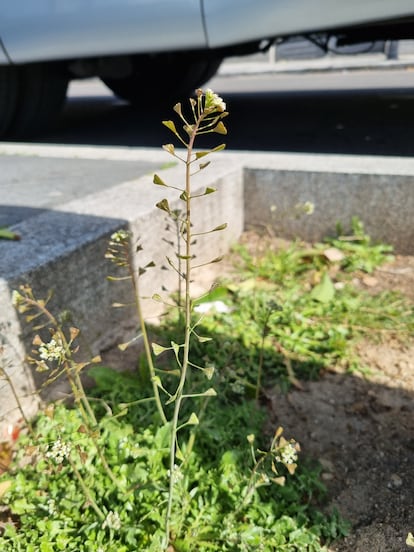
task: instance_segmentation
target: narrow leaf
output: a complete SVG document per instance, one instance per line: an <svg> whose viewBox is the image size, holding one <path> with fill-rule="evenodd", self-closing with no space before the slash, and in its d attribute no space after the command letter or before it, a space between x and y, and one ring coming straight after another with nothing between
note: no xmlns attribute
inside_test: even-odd
<svg viewBox="0 0 414 552"><path fill-rule="evenodd" d="M177 460L184 462L185 460L185 458L179 447L177 445L176 452L176 456Z"/></svg>
<svg viewBox="0 0 414 552"><path fill-rule="evenodd" d="M8 228L3 227L1 228L0 229L0 239L4 239L16 241L20 240L20 236L14 232L8 229Z"/></svg>

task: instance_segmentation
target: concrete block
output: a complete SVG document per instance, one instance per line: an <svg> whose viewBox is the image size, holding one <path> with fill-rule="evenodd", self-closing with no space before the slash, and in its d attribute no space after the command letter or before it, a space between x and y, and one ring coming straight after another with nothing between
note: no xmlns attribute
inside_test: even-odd
<svg viewBox="0 0 414 552"><path fill-rule="evenodd" d="M56 206L51 210L41 210L37 216L31 216L12 227L25 238L18 242L0 241L0 277L1 295L0 326L7 351L2 360L12 367L14 383L23 397L23 406L31 415L36 408L38 400L34 393L42 384L44 377L30 371L22 360L31 349L32 333L30 327L18 318L10 301L12 290L25 283L29 283L38 298L43 298L53 291L49 306L55 315L65 311L72 324L82 330L79 343L89 357L134 333L138 324L133 309L119 309L111 307L114 302L131 303L133 296L129 282L109 282L105 276L113 273L115 268L104 256L110 234L121 228L128 228L133 232L134 238L142 243L143 249L136 258L137 267L152 261L157 265L140 279L140 290L143 297L150 298L145 301L145 314L148 319L157 314L160 305L151 299L153 293L159 293L163 286L172 291L177 286L177 275L172 269L164 270L167 255L174 257L174 253L164 239L168 215L154 206L159 200L167 198L172 209L183 208L177 192L152 184L152 176L145 176ZM242 171L230 162L214 161L214 171L201 171L193 180L193 193L202 193L207 186L217 188L217 192L193 201L194 232L204 233L227 221L230 229L197 237L195 264L203 264L226 252L243 231L243 200ZM15 418L20 416L12 393L5 384L1 390L0 416ZM183 186L183 166L160 172L163 180L174 186ZM66 388L58 385L46 388L42 396L48 399L57 399Z"/></svg>
<svg viewBox="0 0 414 552"><path fill-rule="evenodd" d="M337 223L341 224L345 231L349 231L351 218L356 215L364 224L365 229L374 241L391 244L399 253L414 254L414 227L412 220L414 209L414 180L412 175L398 174L367 174L360 172L346 172L314 171L310 166L308 170L282 170L246 168L244 174L246 210L245 215L246 225L250 227L271 227L275 234L288 239L299 238L310 241L322 240L325 236L334 235ZM298 211L297 206L309 202L315 206L312 216L296 216Z"/></svg>

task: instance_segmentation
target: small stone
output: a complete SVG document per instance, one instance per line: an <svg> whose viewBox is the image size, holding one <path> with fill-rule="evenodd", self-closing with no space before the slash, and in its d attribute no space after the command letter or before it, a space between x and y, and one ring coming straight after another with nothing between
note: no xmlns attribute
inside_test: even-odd
<svg viewBox="0 0 414 552"><path fill-rule="evenodd" d="M335 470L333 462L328 459L324 458L319 458L319 461L323 468L328 472L333 473Z"/></svg>
<svg viewBox="0 0 414 552"><path fill-rule="evenodd" d="M390 478L391 484L393 487L397 488L401 487L403 483L401 477L397 474L392 474Z"/></svg>
<svg viewBox="0 0 414 552"><path fill-rule="evenodd" d="M372 276L366 275L368 276L364 276L362 279L363 284L368 287L375 287L378 283L378 279Z"/></svg>
<svg viewBox="0 0 414 552"><path fill-rule="evenodd" d="M330 261L333 262L337 262L341 261L345 258L345 254L340 250L334 247L330 247L332 248L328 248L323 251L324 256Z"/></svg>

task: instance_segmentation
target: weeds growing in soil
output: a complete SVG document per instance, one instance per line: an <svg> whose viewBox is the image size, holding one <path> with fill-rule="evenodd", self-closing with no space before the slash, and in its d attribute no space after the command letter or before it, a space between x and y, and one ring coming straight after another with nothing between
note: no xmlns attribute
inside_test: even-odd
<svg viewBox="0 0 414 552"><path fill-rule="evenodd" d="M307 247L296 244L279 251L269 250L259 259L244 247L237 247L239 266L230 282L223 281L202 298L192 298L192 272L197 263L195 241L199 232L192 218L192 202L215 192L211 187L196 195L190 186L194 175L208 166L205 157L224 148L224 144L207 151L194 150L196 136L209 132L224 134L225 103L215 93L199 90L186 115L180 103L173 107L184 129L179 132L173 120L163 122L185 148L184 155L170 143L163 148L185 167L184 186L177 191L184 209L173 211L165 198L156 205L173 221L179 246L166 261L179 280L179 293L174 306L158 327L148 328L141 317L140 279L153 269L152 263L133 271L132 249L137 256L142 248L126 230L112 235L106 257L124 270L133 287L144 351L136 373L116 371L101 364L99 357L87 362L77 360L78 331L48 311L48 299L37 298L29 287L23 287L14 296L16 307L34 327L33 352L29 361L46 376L46 383L65 375L73 391L74 408L61 403L47 405L32 424L31 431L21 432L13 461L5 460L0 481L0 548L5 552L52 552L71 549L78 552L187 551L323 551L324 544L342 536L347 526L335 513L321 513L320 506L325 490L316 467L299 458L300 445L284 435L281 427L268 436L263 430L266 413L263 399L267 385L299 385L302 378L316 377L324 369L339 362L349 369L362 369L352 345L359 336L387 331L403 334L413 329L414 314L397 295L372 296L355 286L355 277L362 271L370 271L387 257L389 250L371 244L359 221L354 221L354 235ZM88 394L84 391L81 375L86 366L96 385ZM162 187L171 187L156 174L153 183ZM220 313L213 308L219 299L225 307ZM225 223L209 231L223 231Z"/></svg>

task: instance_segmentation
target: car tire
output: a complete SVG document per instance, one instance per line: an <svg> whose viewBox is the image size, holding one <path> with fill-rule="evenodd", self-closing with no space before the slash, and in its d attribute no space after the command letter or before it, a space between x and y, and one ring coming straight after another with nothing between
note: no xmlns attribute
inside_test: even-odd
<svg viewBox="0 0 414 552"><path fill-rule="evenodd" d="M10 138L21 138L30 137L46 129L54 120L63 106L66 97L68 78L58 66L43 64L32 64L19 66L1 66L0 71L1 80L0 93L0 136Z"/></svg>
<svg viewBox="0 0 414 552"><path fill-rule="evenodd" d="M178 101L191 94L197 88L214 76L220 66L222 59L201 59L182 54L183 55L137 56L132 59L133 67L131 75L121 78L102 78L103 82L119 97L126 100L136 106L140 106L143 102L151 104L161 100L168 101Z"/></svg>
<svg viewBox="0 0 414 552"><path fill-rule="evenodd" d="M18 72L16 67L10 66L0 66L0 137L5 136L9 128L15 112L16 111L18 87Z"/></svg>

